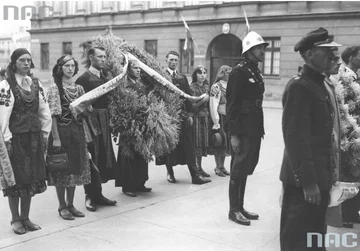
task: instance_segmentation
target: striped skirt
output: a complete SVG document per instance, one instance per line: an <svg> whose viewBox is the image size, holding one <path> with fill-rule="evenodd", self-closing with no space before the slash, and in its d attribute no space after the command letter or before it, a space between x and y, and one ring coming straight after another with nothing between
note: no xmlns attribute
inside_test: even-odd
<svg viewBox="0 0 360 251"><path fill-rule="evenodd" d="M195 149L195 155L198 156L206 156L209 154L208 152L210 145L209 134L211 129L210 126L210 116L204 116L198 117L194 116L193 131L193 141Z"/></svg>

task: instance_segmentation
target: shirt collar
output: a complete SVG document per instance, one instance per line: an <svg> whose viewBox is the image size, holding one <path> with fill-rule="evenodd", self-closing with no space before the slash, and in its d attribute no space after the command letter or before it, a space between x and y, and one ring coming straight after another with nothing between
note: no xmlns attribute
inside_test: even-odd
<svg viewBox="0 0 360 251"><path fill-rule="evenodd" d="M344 64L345 69L349 71L350 75L356 79L358 78L358 76L356 72L355 72L350 68L346 65Z"/></svg>
<svg viewBox="0 0 360 251"><path fill-rule="evenodd" d="M32 83L32 81L31 77L26 75L27 76L25 76L15 73L15 77L19 85L20 83L20 86L23 82L23 79L25 79L29 82L27 83Z"/></svg>
<svg viewBox="0 0 360 251"><path fill-rule="evenodd" d="M174 72L177 73L176 70L172 70L169 68L167 68L167 70L170 74L171 75L175 74L174 73Z"/></svg>
<svg viewBox="0 0 360 251"><path fill-rule="evenodd" d="M306 64L305 64L303 68L302 74L303 76L307 76L313 79L317 82L322 84L324 81L325 77L326 76L321 73L315 70Z"/></svg>
<svg viewBox="0 0 360 251"><path fill-rule="evenodd" d="M101 74L100 70L97 69L92 66L90 66L89 69L89 71L95 75L99 78L100 78Z"/></svg>

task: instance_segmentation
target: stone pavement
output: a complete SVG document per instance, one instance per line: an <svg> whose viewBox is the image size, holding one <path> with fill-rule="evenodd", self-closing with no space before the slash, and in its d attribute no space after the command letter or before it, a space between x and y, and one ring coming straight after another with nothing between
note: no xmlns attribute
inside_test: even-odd
<svg viewBox="0 0 360 251"><path fill-rule="evenodd" d="M114 250L139 251L185 250L250 251L279 251L279 222L280 212L279 199L281 184L278 178L279 170L282 157L283 145L281 133L281 110L265 108L265 115L266 134L262 147L259 164L254 174L249 177L245 200L246 209L253 210L260 214L260 219L252 222L251 226L243 226L235 224L227 219L228 207L228 178L219 177L214 174L214 161L212 155L203 160L204 169L211 174L212 182L201 186L191 184L188 169L184 166L178 166L174 168L178 184L169 184L165 178L165 166L155 166L154 162L150 162L150 179L146 185L153 188L153 193L141 194L135 198L128 197L121 193L121 188L115 188L113 180L103 185L104 195L119 202L116 207L99 207L97 212L87 212L84 206L84 194L82 186L77 188L75 199L75 206L86 214L86 218L79 218L72 221L65 221L60 218L57 211L57 200L55 190L52 186L45 193L35 196L32 204L31 219L42 227L41 231L31 232L21 236L13 234L10 225L10 214L6 198L0 197L0 222L2 226L0 230L0 249L21 251L32 250L103 250L110 251ZM351 249L329 248L328 251L360 250L356 247ZM349 230L329 228L329 232L350 232ZM357 224L354 230L360 237L360 228ZM231 160L227 157L227 167Z"/></svg>

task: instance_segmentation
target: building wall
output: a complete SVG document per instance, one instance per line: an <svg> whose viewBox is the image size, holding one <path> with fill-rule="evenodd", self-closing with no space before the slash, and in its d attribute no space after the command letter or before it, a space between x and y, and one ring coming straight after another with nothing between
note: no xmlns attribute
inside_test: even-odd
<svg viewBox="0 0 360 251"><path fill-rule="evenodd" d="M165 54L170 50L179 50L179 39L185 39L185 30L180 16L185 18L200 50L200 53L195 52L194 65L203 64L209 69L210 63L207 53L210 44L218 35L222 34L222 26L225 22L230 24L230 33L235 35L241 39L245 36L245 25L243 12L245 8L252 29L265 37L280 37L281 41L280 75L276 76L265 77L267 97L280 97L285 85L292 76L296 74L299 66L303 64L301 57L293 51L294 46L304 34L319 27L324 27L332 34L337 42L345 45L339 50L341 51L347 46L359 44L360 25L358 21L358 12L360 8L360 2L284 2L249 2L217 4L194 6L186 6L179 8L173 8L126 11L85 15L45 18L32 21L31 35L32 39L32 52L34 60L36 66L40 66L40 43L50 43L50 70L62 53L62 42L73 42L73 55L80 60L82 50L77 46L88 38L104 33L105 29L111 26L114 34L142 48L145 40L153 39L158 40L158 59L165 64ZM50 71L38 71L36 73L44 81L50 80ZM82 68L79 74L85 69Z"/></svg>

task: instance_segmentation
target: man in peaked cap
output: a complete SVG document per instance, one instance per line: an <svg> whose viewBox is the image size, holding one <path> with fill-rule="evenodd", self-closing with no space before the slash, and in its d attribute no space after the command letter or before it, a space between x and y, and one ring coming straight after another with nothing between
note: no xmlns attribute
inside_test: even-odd
<svg viewBox="0 0 360 251"><path fill-rule="evenodd" d="M324 72L330 69L333 61L338 59L336 52L340 45L331 40L327 30L322 28L307 33L294 47L295 52L299 52L305 63L301 72L290 80L283 93L283 111L282 126L285 148L280 175L280 179L283 184L283 195L280 230L280 242L282 251L319 250L325 250L324 241L326 232L325 217L329 201L329 193L333 182L333 172L336 164L331 150L334 143L334 122L336 114L335 109L332 104L331 99L324 82L325 78Z"/></svg>
<svg viewBox="0 0 360 251"><path fill-rule="evenodd" d="M250 225L250 220L257 220L260 215L247 211L244 207L244 199L247 176L253 173L258 162L261 142L264 133L262 101L263 101L264 85L262 76L258 67L258 63L263 61L266 47L268 45L258 33L250 31L243 40L243 54L245 61L235 67L230 74L227 87L226 94L227 105L226 110L232 149L231 160L231 172L229 186L229 198L230 208L228 216L230 220L242 225Z"/></svg>

